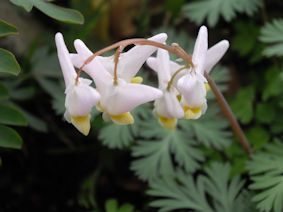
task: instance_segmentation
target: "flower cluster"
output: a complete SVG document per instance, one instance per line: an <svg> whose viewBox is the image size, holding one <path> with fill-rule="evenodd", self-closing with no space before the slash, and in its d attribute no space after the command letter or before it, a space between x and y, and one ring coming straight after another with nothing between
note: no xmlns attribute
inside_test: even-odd
<svg viewBox="0 0 283 212"><path fill-rule="evenodd" d="M97 56L92 60L87 63L86 62L93 54L81 40L75 40L74 45L77 53L69 53L64 42L63 37L61 33L57 33L55 37L59 60L62 70L66 87L65 93L66 97L65 103L66 111L64 116L66 120L74 125L79 131L85 135L89 134L90 126L91 111L94 106L101 112L104 120L110 120L118 124L132 124L134 121L131 111L138 106L147 102L154 101L154 113L163 127L170 129L175 129L178 119L182 118L191 119L198 119L207 109L206 94L209 87L204 76L205 72L209 73L213 67L221 58L229 47L229 43L225 40L221 41L212 47L208 49L207 32L207 28L202 26L199 31L194 48L191 62L185 61L185 65L181 65L175 62L170 60L168 51L157 47L160 45L136 45L127 52L113 55L109 57ZM157 73L159 85L158 88L142 84L142 78L136 75L145 62ZM148 39L149 44L155 43L165 45L167 36L164 32ZM92 81L78 76L74 68L81 68L95 82L95 88L91 86ZM157 51L156 57L150 56Z"/></svg>

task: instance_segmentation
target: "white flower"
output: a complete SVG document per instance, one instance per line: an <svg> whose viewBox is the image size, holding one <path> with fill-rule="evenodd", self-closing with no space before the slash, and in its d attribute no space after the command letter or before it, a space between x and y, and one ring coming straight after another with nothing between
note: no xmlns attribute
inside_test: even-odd
<svg viewBox="0 0 283 212"><path fill-rule="evenodd" d="M70 58L69 53L65 44L63 37L61 33L57 33L55 36L55 40L60 64L62 70L66 88L65 92L66 96L65 103L66 111L64 115L65 118L68 122L73 124L82 134L87 135L90 129L90 114L92 107L96 105L99 100L100 96L98 92L93 88L90 85L92 81L84 78L80 78L76 81L77 74L73 65Z"/></svg>
<svg viewBox="0 0 283 212"><path fill-rule="evenodd" d="M204 76L204 72L205 70L208 74L219 60L220 60L227 50L229 46L229 42L227 40L223 40L219 42L212 47L207 50L208 46L207 41L207 28L204 26L202 26L199 31L192 56L192 60L194 67L183 71L178 74L175 79L173 83L177 88L182 95L181 103L183 107L186 119L197 119L206 111L207 107L206 98L206 94L208 86L207 82ZM152 57L147 60L147 64L154 70L157 70L158 63L158 59ZM172 75L178 70L183 67L177 63L170 61L169 65L171 74Z"/></svg>
<svg viewBox="0 0 283 212"><path fill-rule="evenodd" d="M172 73L170 71L170 62L169 53L162 49L158 49L157 54L157 63L154 71L156 71L158 75L159 87L162 90L163 94L162 98L158 99L153 103L155 107L153 111L157 116L161 125L168 129L175 129L177 123L177 119L182 118L184 115L183 109L177 97L178 93L176 89L172 86L168 87L168 83L169 83L172 77Z"/></svg>
<svg viewBox="0 0 283 212"><path fill-rule="evenodd" d="M97 57L88 64L84 66L84 71L92 77L101 96L98 109L102 111L104 119L110 119L114 122L120 124L131 124L135 121L129 111L133 110L136 107L147 102L152 101L161 97L163 93L159 90L150 86L139 84L141 81L134 76L145 61L156 49L155 47L147 46L136 46L127 52L121 54L118 65L118 80L116 85L113 81L114 77L113 68L114 70L114 57ZM78 54L71 54L73 64L77 67L81 67L84 62L92 53L81 40L76 40L74 44ZM163 33L150 39L163 43L166 39L167 35Z"/></svg>

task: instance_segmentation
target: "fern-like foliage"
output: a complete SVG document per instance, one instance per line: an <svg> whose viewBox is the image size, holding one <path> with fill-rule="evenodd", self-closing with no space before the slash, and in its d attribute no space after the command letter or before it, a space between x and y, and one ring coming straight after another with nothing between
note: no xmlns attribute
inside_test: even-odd
<svg viewBox="0 0 283 212"><path fill-rule="evenodd" d="M179 209L186 209L201 212L239 212L237 211L246 212L251 212L248 202L244 205L242 201L245 194L245 192L241 191L244 183L239 176L234 177L231 179L229 178L231 167L227 164L221 164L215 162L205 169L205 174L200 174L195 178L191 175L181 171L176 172L175 178L171 177L168 177L161 180L152 181L150 184L150 188L147 193L152 196L159 198L150 203L151 206L159 208L159 211L171 211Z"/></svg>
<svg viewBox="0 0 283 212"><path fill-rule="evenodd" d="M228 121L220 116L219 115L220 111L219 107L215 104L210 104L207 113L202 117L199 120L193 121L188 122L188 121L181 122L183 127L185 128L187 132L192 132L196 139L196 140L202 144L207 147L212 147L216 149L221 150L230 145L231 143L231 136L232 136L231 132L226 130L229 126Z"/></svg>
<svg viewBox="0 0 283 212"><path fill-rule="evenodd" d="M215 26L218 22L221 16L223 17L225 21L229 22L236 17L237 12L242 13L246 13L244 14L250 15L254 14L261 5L263 1L259 0L248 0L250 1L242 0L237 1L233 0L203 0L199 1L196 1L189 3L183 7L184 14L193 21L199 24L203 23L206 18L207 22L210 27Z"/></svg>
<svg viewBox="0 0 283 212"><path fill-rule="evenodd" d="M265 56L283 56L283 19L274 19L273 21L268 23L261 29L260 40L265 43L269 44L269 46L267 46L263 52Z"/></svg>
<svg viewBox="0 0 283 212"><path fill-rule="evenodd" d="M186 171L191 172L195 171L199 166L199 162L203 161L204 157L202 153L196 146L196 142L192 139L191 134L182 129L174 130L169 130L162 128L156 120L157 119L151 119L143 123L140 130L143 140L140 140L137 145L133 147L132 151L132 155L139 158L132 163L131 169L134 170L139 177L144 180L151 180L158 177L163 176L169 176L174 174L174 158L179 166L183 167Z"/></svg>
<svg viewBox="0 0 283 212"><path fill-rule="evenodd" d="M144 105L144 106L136 108L133 114L135 121L136 122L132 125L119 125L112 123L110 123L101 129L99 133L99 138L102 142L102 144L112 149L122 149L130 146L135 140L135 136L138 134L139 130L140 123L147 119L150 115L151 113L150 109L148 105Z"/></svg>
<svg viewBox="0 0 283 212"><path fill-rule="evenodd" d="M230 143L230 132L227 132L227 123L219 114L219 110L217 106L212 104L203 118L199 120L180 120L177 130L169 130L162 128L154 117L148 117L139 127L139 136L144 139L139 139L138 143L132 149L132 155L137 158L132 164L131 168L142 180L151 180L163 176L169 176L174 174L176 167L184 169L187 172L192 173L200 167L200 163L204 160L204 156L200 148L202 144L207 147L212 147L220 150L226 148Z"/></svg>
<svg viewBox="0 0 283 212"><path fill-rule="evenodd" d="M275 143L267 145L264 151L258 153L253 156L252 160L247 164L247 168L249 172L252 177L253 183L250 187L252 190L256 190L257 194L254 196L253 201L257 202L257 207L260 211L269 212L269 211L280 212L283 210L283 161L283 143L276 141Z"/></svg>

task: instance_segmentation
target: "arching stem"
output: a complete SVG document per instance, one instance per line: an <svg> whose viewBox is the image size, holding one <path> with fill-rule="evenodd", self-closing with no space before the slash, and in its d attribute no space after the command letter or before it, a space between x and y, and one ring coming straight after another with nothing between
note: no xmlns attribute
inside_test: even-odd
<svg viewBox="0 0 283 212"><path fill-rule="evenodd" d="M148 45L153 46L166 50L171 53L172 53L186 61L192 66L193 66L192 59L192 57L185 52L179 45L175 44L174 44L171 46L154 41L149 40L145 39L141 39L137 38L138 39L128 39L121 41L120 41L102 49L96 52L86 60L82 66L79 69L78 73L82 73L81 72L85 65L86 65L92 61L95 57L100 55L104 53L119 47L120 46L126 47L127 46L132 44L139 45Z"/></svg>
<svg viewBox="0 0 283 212"><path fill-rule="evenodd" d="M250 158L252 154L252 151L248 141L244 133L239 124L232 111L226 100L219 89L215 83L208 74L206 71L204 74L211 88L212 92L213 92L220 107L223 113L226 117L230 123L231 126L234 132L238 138L240 143L245 151Z"/></svg>

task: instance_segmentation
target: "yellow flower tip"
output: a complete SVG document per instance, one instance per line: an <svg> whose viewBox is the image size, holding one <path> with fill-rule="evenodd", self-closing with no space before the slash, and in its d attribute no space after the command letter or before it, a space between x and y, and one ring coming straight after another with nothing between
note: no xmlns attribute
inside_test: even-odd
<svg viewBox="0 0 283 212"><path fill-rule="evenodd" d="M134 76L131 80L131 83L137 84L141 84L143 82L143 78L139 76L135 77Z"/></svg>
<svg viewBox="0 0 283 212"><path fill-rule="evenodd" d="M85 116L72 116L71 118L71 122L76 128L76 129L84 135L87 136L89 134L90 128L90 118L91 116L89 114Z"/></svg>
<svg viewBox="0 0 283 212"><path fill-rule="evenodd" d="M171 130L175 130L177 125L177 119L175 118L168 118L163 116L159 116L158 119L160 124L165 128Z"/></svg>
<svg viewBox="0 0 283 212"><path fill-rule="evenodd" d="M117 115L110 115L111 120L115 123L121 125L127 125L132 124L134 123L134 119L130 112L126 112L128 113L125 113Z"/></svg>
<svg viewBox="0 0 283 212"><path fill-rule="evenodd" d="M205 85L206 91L210 91L211 89L209 84L207 83L205 83Z"/></svg>
<svg viewBox="0 0 283 212"><path fill-rule="evenodd" d="M184 110L186 120L187 119L197 119L201 116L202 112L202 107L199 107L191 108L187 106L184 106L183 108Z"/></svg>

